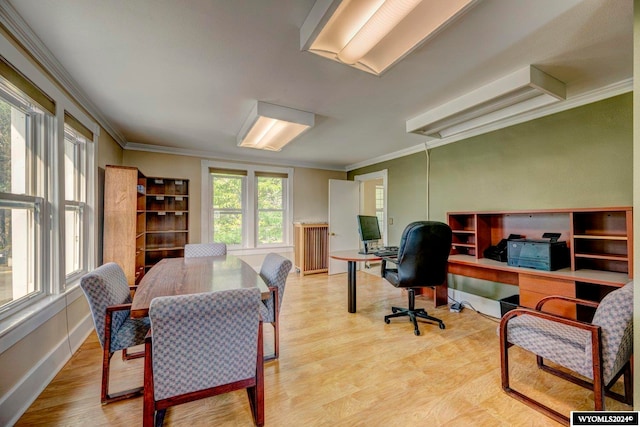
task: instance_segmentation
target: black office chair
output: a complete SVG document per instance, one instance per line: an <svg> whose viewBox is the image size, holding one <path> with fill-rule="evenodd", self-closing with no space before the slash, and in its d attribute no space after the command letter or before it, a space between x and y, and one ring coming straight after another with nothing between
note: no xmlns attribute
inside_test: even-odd
<svg viewBox="0 0 640 427"><path fill-rule="evenodd" d="M431 221L417 221L409 224L404 230L399 247L397 258L383 258L381 268L382 277L397 287L408 288L409 308L392 307L392 314L385 316L385 323L390 324L390 318L408 316L413 323L415 335L420 335L417 322L417 317L437 322L441 330L445 328L443 321L431 316L422 308L415 309L415 288L433 287L445 284L447 272L447 262L451 247L452 237L452 230L447 224ZM391 269L386 268L387 261L397 264L397 268Z"/></svg>

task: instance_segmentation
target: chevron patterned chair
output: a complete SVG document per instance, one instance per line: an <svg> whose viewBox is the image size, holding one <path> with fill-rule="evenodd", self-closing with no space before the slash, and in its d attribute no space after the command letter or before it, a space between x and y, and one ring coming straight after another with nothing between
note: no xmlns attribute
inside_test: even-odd
<svg viewBox="0 0 640 427"><path fill-rule="evenodd" d="M112 394L108 392L109 384L110 360L115 352L122 350L124 359L130 359L144 356L144 351L127 355L126 350L131 347L144 344L144 340L150 326L148 318L134 319L130 318L131 294L124 272L118 264L112 262L103 265L82 277L80 286L88 301L97 335L103 350L103 358L101 392L101 400L103 404L136 396L142 394L142 387Z"/></svg>
<svg viewBox="0 0 640 427"><path fill-rule="evenodd" d="M630 405L633 401L631 362L633 343L633 281L606 295L600 303L574 298L555 296L543 298L538 304L535 310L521 308L510 311L502 318L500 325L501 367L502 387L506 393L561 423L568 424L570 418L511 388L509 381L509 369L508 350L510 346L516 345L535 354L539 368L579 385L593 390L595 411L605 411L605 395ZM592 322L588 323L557 316L540 311L544 304L549 301L558 299L592 307L597 307ZM609 390L622 375L624 379L624 395ZM545 364L545 358L567 369L563 370Z"/></svg>
<svg viewBox="0 0 640 427"><path fill-rule="evenodd" d="M265 356L265 360L279 359L279 314L285 290L286 281L292 266L291 260L275 253L271 253L266 256L261 268L260 275L273 294L269 299L263 300L260 306L260 312L263 322L267 323L271 323L274 329L274 353L270 355Z"/></svg>
<svg viewBox="0 0 640 427"><path fill-rule="evenodd" d="M202 243L198 244L186 244L184 250L184 258L198 257L221 256L227 254L227 247L225 243Z"/></svg>
<svg viewBox="0 0 640 427"><path fill-rule="evenodd" d="M148 336L145 345L146 354L144 373L143 426L162 425L167 408L183 403L246 388L255 425L264 425L264 390L262 324L259 313L261 295L258 288L243 288L214 292L153 298L149 310L153 336Z"/></svg>

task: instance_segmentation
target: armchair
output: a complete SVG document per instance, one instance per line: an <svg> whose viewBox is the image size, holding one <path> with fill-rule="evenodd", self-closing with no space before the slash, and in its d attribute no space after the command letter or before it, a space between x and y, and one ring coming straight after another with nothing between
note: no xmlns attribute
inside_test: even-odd
<svg viewBox="0 0 640 427"><path fill-rule="evenodd" d="M101 402L104 404L142 394L142 387L113 394L109 394L109 384L110 362L112 355L116 352L122 350L124 359L143 357L144 351L127 355L127 348L142 344L150 326L148 318L132 319L129 314L132 300L130 290L124 273L118 264L112 262L103 265L82 277L80 286L88 301L94 324L96 333L103 350L102 379L101 388Z"/></svg>
<svg viewBox="0 0 640 427"><path fill-rule="evenodd" d="M143 426L162 425L167 408L183 403L246 388L255 424L259 426L264 425L264 396L262 334L262 323L259 316L260 292L257 288L243 288L216 292L154 298L148 311L152 327L152 336L147 337L145 345L146 353L144 375Z"/></svg>
<svg viewBox="0 0 640 427"><path fill-rule="evenodd" d="M445 329L445 325L441 320L431 316L422 308L415 309L415 290L424 287L435 287L446 283L448 257L451 249L452 233L450 226L440 222L424 221L410 223L404 230L399 247L397 258L383 258L381 270L382 277L396 287L407 288L408 294L408 308L392 307L392 314L384 316L385 323L389 324L391 318L408 316L413 323L415 336L420 334L416 318L427 319L438 323L440 329ZM387 262L395 263L397 268L387 268Z"/></svg>
<svg viewBox="0 0 640 427"><path fill-rule="evenodd" d="M285 290L286 281L292 266L291 260L274 253L271 253L266 256L261 268L260 275L271 291L271 298L263 301L259 306L261 315L263 322L271 323L274 329L274 353L265 357L265 361L279 358L279 314Z"/></svg>
<svg viewBox="0 0 640 427"><path fill-rule="evenodd" d="M632 404L633 398L631 366L631 359L633 346L633 281L606 295L599 304L593 301L557 296L543 298L537 305L536 310L520 308L508 312L502 319L500 325L500 343L502 388L506 393L550 417L562 423L568 424L568 417L513 389L509 381L509 367L508 350L513 344L535 354L538 368L579 385L593 390L595 411L605 410L605 395L628 404ZM588 323L554 315L541 311L546 302L559 299L593 307L597 307L592 322ZM624 395L612 392L610 389L621 376L624 376ZM563 370L545 364L545 358L567 369Z"/></svg>

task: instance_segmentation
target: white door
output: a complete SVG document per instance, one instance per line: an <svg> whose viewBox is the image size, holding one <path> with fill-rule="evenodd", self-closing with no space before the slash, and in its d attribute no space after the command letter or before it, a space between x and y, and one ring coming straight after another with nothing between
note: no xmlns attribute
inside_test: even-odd
<svg viewBox="0 0 640 427"><path fill-rule="evenodd" d="M328 215L329 229L329 252L352 249L356 251L359 247L359 239L357 227L357 216L359 213L359 193L360 183L356 181L337 180L329 179L329 211ZM332 274L343 273L347 271L347 262L336 260L329 258L328 274Z"/></svg>

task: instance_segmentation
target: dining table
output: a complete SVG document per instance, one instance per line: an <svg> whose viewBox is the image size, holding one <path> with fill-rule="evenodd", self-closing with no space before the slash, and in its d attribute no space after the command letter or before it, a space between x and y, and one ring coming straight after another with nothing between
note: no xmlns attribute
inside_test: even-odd
<svg viewBox="0 0 640 427"><path fill-rule="evenodd" d="M154 298L164 296L171 296L256 287L260 289L263 301L271 297L271 291L257 271L243 260L233 255L228 254L223 256L183 258L165 258L150 268L139 282L133 298L130 314L132 318L148 317L149 306Z"/></svg>

